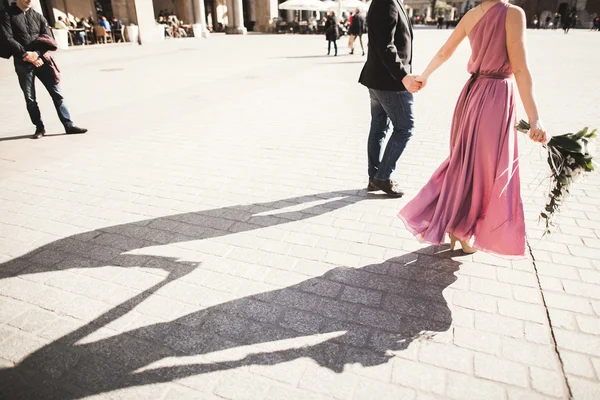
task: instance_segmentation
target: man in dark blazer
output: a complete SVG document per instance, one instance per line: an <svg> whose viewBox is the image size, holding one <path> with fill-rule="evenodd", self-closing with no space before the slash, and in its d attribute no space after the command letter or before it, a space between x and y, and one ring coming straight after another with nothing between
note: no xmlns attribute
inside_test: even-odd
<svg viewBox="0 0 600 400"><path fill-rule="evenodd" d="M352 20L349 31L350 37L350 54L354 54L354 47L356 39L359 39L363 57L365 54L364 47L363 43L362 36L365 32L365 27L366 23L364 18L359 9L356 9L354 16L353 14Z"/></svg>
<svg viewBox="0 0 600 400"><path fill-rule="evenodd" d="M415 79L417 75L412 75L412 50L413 36L412 27L406 11L400 0L373 0L366 18L369 39L367 60L358 81L369 89L372 119L368 141L368 170L369 178L368 191L381 190L391 196L401 197L404 193L390 177L412 134L414 126L413 109L413 94L422 89L422 84ZM394 128L382 156L382 147L390 121Z"/></svg>

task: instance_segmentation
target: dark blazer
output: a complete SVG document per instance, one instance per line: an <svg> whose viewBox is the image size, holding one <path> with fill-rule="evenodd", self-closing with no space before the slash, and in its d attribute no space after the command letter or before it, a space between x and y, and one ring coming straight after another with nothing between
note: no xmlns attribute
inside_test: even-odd
<svg viewBox="0 0 600 400"><path fill-rule="evenodd" d="M365 19L362 14L358 13L360 14L355 14L352 18L352 22L349 30L349 34L357 36L360 35L364 34L366 30L365 27L365 23L366 25Z"/></svg>
<svg viewBox="0 0 600 400"><path fill-rule="evenodd" d="M10 54L15 57L15 62L23 62L21 60L28 47L41 35L52 35L45 18L33 9L29 9L27 13L23 13L16 5L12 5L0 15L0 34L2 37L2 43Z"/></svg>
<svg viewBox="0 0 600 400"><path fill-rule="evenodd" d="M403 78L412 72L412 53L413 33L411 24L403 4L398 0L373 0L368 12L366 21L368 28L368 57L359 79L360 83L369 88L380 90L395 91L402 91L406 90L402 82Z"/></svg>

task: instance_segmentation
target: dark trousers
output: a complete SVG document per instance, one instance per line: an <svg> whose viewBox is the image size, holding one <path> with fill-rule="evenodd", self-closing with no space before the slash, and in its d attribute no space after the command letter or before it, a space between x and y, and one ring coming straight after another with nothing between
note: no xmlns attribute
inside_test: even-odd
<svg viewBox="0 0 600 400"><path fill-rule="evenodd" d="M44 124L41 117L40 109L36 100L35 77L39 79L45 87L50 95L53 101L61 123L67 128L73 126L70 115L66 106L58 84L55 79L51 69L45 64L37 69L32 63L17 61L15 64L15 68L19 81L19 83L24 95L28 112L32 123L38 128L43 128Z"/></svg>
<svg viewBox="0 0 600 400"><path fill-rule="evenodd" d="M337 42L334 40L328 40L328 55L330 54L331 48L331 43L333 43L335 52L335 55L337 55Z"/></svg>
<svg viewBox="0 0 600 400"><path fill-rule="evenodd" d="M369 177L379 180L389 180L396 167L396 164L412 135L414 127L413 104L413 95L407 91L388 91L369 89L371 108L371 124L368 142L368 171ZM392 126L392 132L384 149L384 143L390 127L390 121Z"/></svg>

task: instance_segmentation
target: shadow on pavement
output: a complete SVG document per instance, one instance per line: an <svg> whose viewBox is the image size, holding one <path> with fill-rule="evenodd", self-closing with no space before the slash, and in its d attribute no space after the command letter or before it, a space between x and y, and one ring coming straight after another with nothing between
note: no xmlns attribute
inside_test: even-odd
<svg viewBox="0 0 600 400"><path fill-rule="evenodd" d="M33 134L29 134L31 135L23 135L8 137L0 137L0 142L5 141L9 141L25 139L33 139ZM65 133L61 133L59 134L46 134L45 133L44 138L50 137L67 136L67 134Z"/></svg>
<svg viewBox="0 0 600 400"><path fill-rule="evenodd" d="M125 315L162 288L192 272L200 264L180 261L170 257L122 254L149 245L204 239L296 221L327 213L365 199L363 191L346 191L304 196L273 202L239 206L176 215L109 227L59 240L24 256L0 265L3 277L74 268L90 268L108 265L153 267L169 272L163 280L83 326L34 352L12 367L0 370L0 398L74 399L124 388L154 384L219 371L254 365L273 365L302 358L310 359L336 373L341 373L347 365L357 364L366 367L388 363L393 356L389 351L403 351L414 340L424 335L449 330L453 317L441 292L456 280L455 274L460 264L449 257L454 254L434 246L380 263L354 269L342 267L333 268L322 275L291 286L205 307L174 320L152 324L91 342L82 340ZM276 346L278 341L320 335L327 336L300 347ZM319 200L329 200L323 204L274 215L257 215ZM183 366L178 360L187 356L202 356ZM234 355L219 353L225 350L238 350Z"/></svg>

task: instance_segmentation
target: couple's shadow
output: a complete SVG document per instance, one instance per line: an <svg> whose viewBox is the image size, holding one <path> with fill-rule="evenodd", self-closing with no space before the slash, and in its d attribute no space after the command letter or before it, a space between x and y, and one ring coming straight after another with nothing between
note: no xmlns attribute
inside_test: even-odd
<svg viewBox="0 0 600 400"><path fill-rule="evenodd" d="M0 394L21 397L74 399L125 388L172 381L202 374L255 365L268 366L299 359L308 359L339 374L349 365L374 366L389 362L395 352L404 350L421 335L449 330L452 320L451 313L443 296L443 290L455 281L459 263L435 246L420 251L356 269L340 267L334 268L322 275L285 288L266 292L207 307L171 321L152 324L93 341L83 340L133 310L146 299L168 284L193 272L198 264L177 261L168 257L153 257L147 262L168 272L167 276L160 282L80 328L39 349L14 366L0 371ZM242 210L231 208L176 217L168 220L204 220L211 215L218 224L218 215L250 220L235 213ZM106 229L101 233L135 231L133 223ZM74 245L71 240L42 250L55 252ZM58 270L75 267L58 261L53 267ZM192 362L182 365L176 361L192 355ZM140 226L156 225L157 219ZM340 207L329 203L329 211ZM105 265L100 261L86 267ZM305 343L297 348L293 341ZM126 246L129 251L137 246ZM297 214L294 220L304 218Z"/></svg>

